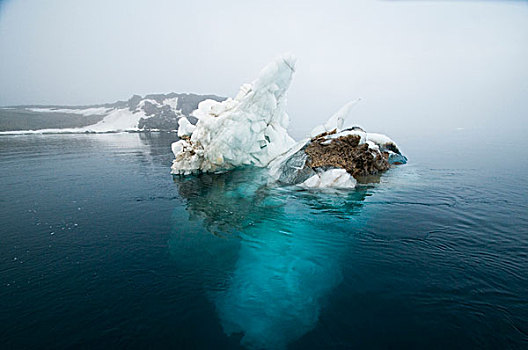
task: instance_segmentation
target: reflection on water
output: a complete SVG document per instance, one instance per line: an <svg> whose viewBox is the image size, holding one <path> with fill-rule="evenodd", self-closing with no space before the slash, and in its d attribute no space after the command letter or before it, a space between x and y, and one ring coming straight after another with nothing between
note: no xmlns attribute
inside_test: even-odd
<svg viewBox="0 0 528 350"><path fill-rule="evenodd" d="M166 166L171 164L174 157L170 149L171 144L179 139L176 133L162 132L158 132L154 133L137 133L139 141L144 145L148 147L149 155L153 162L157 164Z"/></svg>
<svg viewBox="0 0 528 350"><path fill-rule="evenodd" d="M180 194L186 201L186 209L191 219L199 219L210 233L239 240L240 246L237 259L224 284L224 288L208 293L215 306L224 331L228 335L242 333L242 344L251 348L282 348L292 341L302 336L315 326L326 297L342 280L340 258L347 250L347 238L354 227L361 226L357 215L366 195L366 191L355 191L351 193L320 194L281 188L276 188L266 185L267 178L263 170L245 169L217 175L204 175L188 178L175 178Z"/></svg>

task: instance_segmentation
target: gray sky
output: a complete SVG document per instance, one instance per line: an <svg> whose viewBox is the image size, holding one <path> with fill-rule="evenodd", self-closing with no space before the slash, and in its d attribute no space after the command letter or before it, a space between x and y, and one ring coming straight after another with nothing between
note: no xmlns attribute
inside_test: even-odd
<svg viewBox="0 0 528 350"><path fill-rule="evenodd" d="M377 1L373 0L325 1L229 1L170 1L0 0L0 105L29 104L91 104L127 99L133 94L177 92L211 93L233 97L242 83L254 79L263 66L281 52L293 52L298 58L297 71L290 89L288 106L293 134L298 137L328 117L350 99L363 98L350 120L372 131L400 133L405 129L433 130L438 127L459 128L489 127L504 124L525 130L528 120L528 1Z"/></svg>

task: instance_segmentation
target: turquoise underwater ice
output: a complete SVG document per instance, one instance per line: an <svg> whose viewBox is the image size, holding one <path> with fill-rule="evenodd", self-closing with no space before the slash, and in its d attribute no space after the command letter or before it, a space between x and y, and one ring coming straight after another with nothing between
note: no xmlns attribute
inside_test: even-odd
<svg viewBox="0 0 528 350"><path fill-rule="evenodd" d="M219 175L207 175L177 180L180 193L186 200L186 212L191 218L195 218L220 240L227 238L236 240L239 246L235 260L222 283L223 287L208 292L209 298L214 304L224 331L227 335L242 334L241 343L250 348L282 348L311 330L316 325L327 296L342 280L340 261L346 251L351 228L361 228L360 210L366 191L327 193L314 193L291 188L277 188L268 186L261 171L254 169L245 169ZM176 229L173 235L173 247L181 243ZM175 227L185 214L178 211L175 215Z"/></svg>

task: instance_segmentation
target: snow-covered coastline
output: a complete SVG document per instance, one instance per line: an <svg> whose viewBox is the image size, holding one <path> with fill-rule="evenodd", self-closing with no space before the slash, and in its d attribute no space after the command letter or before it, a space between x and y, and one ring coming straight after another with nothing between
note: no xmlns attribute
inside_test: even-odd
<svg viewBox="0 0 528 350"><path fill-rule="evenodd" d="M34 108L26 108L26 110L34 112L45 113L65 113L78 114L86 116L91 115L105 115L109 113L113 108L99 107L95 107L82 109L66 108L41 107L40 107Z"/></svg>
<svg viewBox="0 0 528 350"><path fill-rule="evenodd" d="M134 132L139 131L138 127L138 123L140 119L145 117L144 112L131 113L128 109L114 109L107 114L104 119L95 124L89 126L76 128L55 128L31 130L0 131L0 135L42 134L63 134L86 133L98 133L121 132ZM45 109L38 109L33 109L33 111L44 113L53 113L53 110L42 111ZM75 113L78 114L83 114L84 110L80 110Z"/></svg>
<svg viewBox="0 0 528 350"><path fill-rule="evenodd" d="M2 131L0 127L0 135L49 134L96 133L134 132L151 131L177 131L179 118L189 115L191 111L197 108L198 103L206 99L211 99L221 102L224 98L213 95L181 94L172 93L168 94L156 94L143 96L133 95L128 101L119 101L112 104L82 107L34 106L6 107L0 108L0 115L3 119L4 124L15 124L15 126L9 125ZM52 127L37 127L31 128L32 118L41 122L32 124L52 124ZM21 128L16 126L17 119L24 119L30 128ZM53 120L60 120L54 123L67 125L57 127L53 124ZM72 127L76 123L81 125Z"/></svg>

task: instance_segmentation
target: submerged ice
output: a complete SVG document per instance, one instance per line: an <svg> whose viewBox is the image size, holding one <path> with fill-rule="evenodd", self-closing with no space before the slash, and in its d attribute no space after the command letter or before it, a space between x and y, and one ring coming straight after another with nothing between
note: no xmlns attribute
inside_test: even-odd
<svg viewBox="0 0 528 350"><path fill-rule="evenodd" d="M233 235L235 239L216 239L214 244L199 247L204 250L201 260L204 265L203 273L207 275L210 268L218 269L225 272L223 279L209 282L207 295L214 305L223 329L227 335L241 336L241 344L248 348L259 349L280 349L300 338L316 326L328 296L342 281L341 259L348 249L348 237L351 227L362 227L362 219L358 214L367 193L360 191L351 191L345 196L299 191L267 186L267 170L239 169L221 174L204 174L198 177L176 177L180 195L186 200L187 215L201 222L202 226L215 235L210 237ZM174 212L174 229L170 244L172 251L181 262L187 260L186 254L194 254L188 247L188 232L181 232L180 221L186 219L179 208ZM225 244L236 241L235 255L231 263L222 265L219 255L231 255ZM330 224L335 230L327 230ZM321 218L322 208L325 216Z"/></svg>
<svg viewBox="0 0 528 350"><path fill-rule="evenodd" d="M263 69L258 77L252 84L243 84L237 96L221 102L206 100L200 103L192 115L199 121L194 125L184 118L179 121L179 141L172 144L172 150L175 157L172 167L172 174L185 175L207 172L217 173L243 166L269 167L270 178L284 185L295 185L307 188L354 188L359 177L377 174L386 170L393 164L403 164L408 160L401 153L395 142L385 135L366 132L358 126L343 128L345 119L358 100L347 103L325 123L314 128L309 139L295 143L287 131L289 118L286 112L286 94L295 70L295 59L290 55L284 55L279 57Z"/></svg>
<svg viewBox="0 0 528 350"><path fill-rule="evenodd" d="M286 93L294 74L295 58L283 55L268 65L253 83L242 85L237 97L220 102L204 100L192 114L198 120L195 126L183 117L179 122L179 141L171 144L175 157L171 173L179 175L202 174L198 176L175 176L181 196L187 201L187 210L192 218L201 218L203 227L216 235L236 234L240 237L237 261L227 269L225 280L213 284L223 286L208 293L215 306L224 332L229 335L240 334L243 346L258 349L280 349L306 334L317 324L322 306L329 293L342 281L340 258L347 248L343 233L360 224L355 216L365 195L361 190L349 191L346 196L310 191L297 191L295 187L270 186L270 182L312 189L328 188L349 189L356 187L358 178L386 171L392 164L407 162L396 143L385 135L371 134L356 126L344 127L344 121L358 100L346 104L325 123L314 128L309 138L296 142L287 134ZM180 239L182 244L170 244L174 248L186 243L185 233L178 233L172 240ZM323 220L318 216L323 208L326 215ZM264 168L259 170L245 166ZM330 224L335 230L327 230Z"/></svg>

